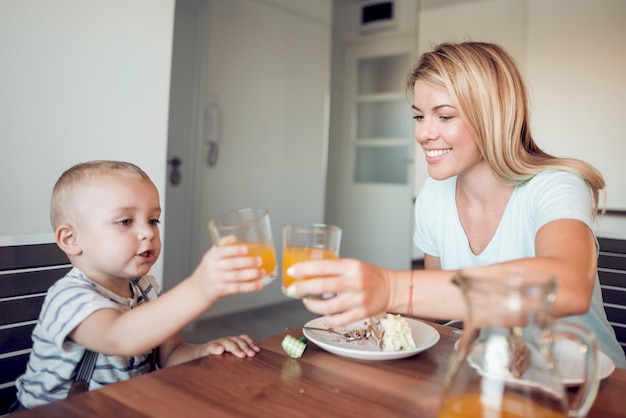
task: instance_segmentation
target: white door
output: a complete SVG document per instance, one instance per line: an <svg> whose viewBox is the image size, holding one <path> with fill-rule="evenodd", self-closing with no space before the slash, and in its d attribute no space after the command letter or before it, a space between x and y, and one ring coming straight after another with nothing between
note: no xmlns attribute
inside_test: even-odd
<svg viewBox="0 0 626 418"><path fill-rule="evenodd" d="M177 0L176 5L171 76L170 106L168 139L167 184L165 193L166 209L164 220L164 245L162 253L164 260L163 286L166 290L170 289L190 274L195 266L194 246L196 230L194 221L197 217L198 207L196 191L198 162L198 155L204 151L201 137L202 131L204 100L203 87L204 50L206 31L206 2L199 0Z"/></svg>
<svg viewBox="0 0 626 418"><path fill-rule="evenodd" d="M331 116L337 118L339 137L331 138L332 145L330 157L332 180L329 184L327 215L329 220L343 228L341 255L345 257L352 257L378 264L388 268L405 269L410 267L413 256L412 232L413 228L413 200L414 194L412 114L406 92L406 75L412 64L414 49L414 39L401 40L397 39L346 46L344 70L342 75L343 87L340 112Z"/></svg>

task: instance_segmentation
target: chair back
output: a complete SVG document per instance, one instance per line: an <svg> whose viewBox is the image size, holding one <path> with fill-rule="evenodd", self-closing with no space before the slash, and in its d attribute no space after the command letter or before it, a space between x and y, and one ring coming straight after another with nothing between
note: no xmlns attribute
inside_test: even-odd
<svg viewBox="0 0 626 418"><path fill-rule="evenodd" d="M626 240L618 239L602 238L598 238L600 249L598 264L598 273L601 286L605 310L609 321L615 331L617 339L626 353Z"/></svg>
<svg viewBox="0 0 626 418"><path fill-rule="evenodd" d="M15 380L25 371L32 345L31 334L36 323L48 288L70 270L71 266L67 257L55 243L0 246L0 415L6 413L16 398Z"/></svg>

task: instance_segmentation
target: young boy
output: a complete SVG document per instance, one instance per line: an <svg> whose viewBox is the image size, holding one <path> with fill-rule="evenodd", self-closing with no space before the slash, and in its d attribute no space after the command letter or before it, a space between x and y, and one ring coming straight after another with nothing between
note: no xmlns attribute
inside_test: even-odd
<svg viewBox="0 0 626 418"><path fill-rule="evenodd" d="M79 363L87 349L97 353L96 365L88 388L93 389L151 371L152 350L158 346L156 362L163 368L203 356L228 352L240 358L252 357L261 350L250 336L226 337L200 345L185 344L180 333L181 329L197 317L219 299L229 294L255 292L262 289L261 278L265 276L259 257L247 257L246 246L231 245L211 248L191 275L170 291L163 293L153 277L147 274L158 258L161 248L158 224L161 213L158 191L150 179L141 169L130 163L113 161L95 161L75 165L62 174L53 190L51 204L51 220L58 246L67 254L73 266L72 270L49 289L33 334L33 348L25 374L17 380L19 408L30 408L67 397Z"/></svg>

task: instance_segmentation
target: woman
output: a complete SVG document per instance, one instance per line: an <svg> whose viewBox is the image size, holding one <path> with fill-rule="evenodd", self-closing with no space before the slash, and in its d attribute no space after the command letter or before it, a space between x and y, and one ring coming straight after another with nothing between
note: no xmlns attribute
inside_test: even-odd
<svg viewBox="0 0 626 418"><path fill-rule="evenodd" d="M499 45L477 42L466 42L458 44L444 43L422 56L408 78L408 87L413 93L413 108L415 123L415 138L424 151L430 178L425 182L416 202L414 242L425 254L425 271L391 271L372 264L354 260L308 262L295 265L291 274L296 277L317 277L321 279L297 282L286 291L291 296L331 293L338 295L330 300L305 299L304 303L311 312L325 315L329 326L338 327L379 312L392 312L438 319L463 318L466 314L461 292L451 281L457 270L472 266L495 264L510 264L548 271L560 279L553 311L554 316L571 320L595 331L600 347L620 367L626 367L626 360L604 312L597 274L597 243L592 228L605 184L602 176L594 167L580 160L555 157L544 152L536 144L530 131L528 96L523 80L512 58Z"/></svg>

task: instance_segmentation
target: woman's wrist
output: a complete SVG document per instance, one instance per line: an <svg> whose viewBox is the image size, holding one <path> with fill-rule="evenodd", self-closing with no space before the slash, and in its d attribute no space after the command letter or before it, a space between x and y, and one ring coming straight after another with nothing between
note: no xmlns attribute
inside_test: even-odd
<svg viewBox="0 0 626 418"><path fill-rule="evenodd" d="M411 284L410 271L387 271L387 280L389 288L389 297L387 309L387 312L404 314L408 314L408 307L407 302L409 295L408 291Z"/></svg>
<svg viewBox="0 0 626 418"><path fill-rule="evenodd" d="M409 288L408 292L409 294L408 298L407 311L407 316L412 317L413 315L413 302L414 280L414 272L415 272L412 268L411 270Z"/></svg>

